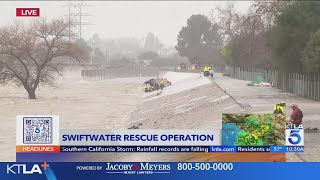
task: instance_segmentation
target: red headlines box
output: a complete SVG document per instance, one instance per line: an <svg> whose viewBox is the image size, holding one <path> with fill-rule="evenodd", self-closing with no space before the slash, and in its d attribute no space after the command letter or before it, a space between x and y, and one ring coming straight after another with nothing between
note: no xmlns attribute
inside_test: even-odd
<svg viewBox="0 0 320 180"><path fill-rule="evenodd" d="M33 145L31 146L16 146L16 152L31 152L29 153L36 152L50 152L55 153L60 152L60 146L37 146Z"/></svg>

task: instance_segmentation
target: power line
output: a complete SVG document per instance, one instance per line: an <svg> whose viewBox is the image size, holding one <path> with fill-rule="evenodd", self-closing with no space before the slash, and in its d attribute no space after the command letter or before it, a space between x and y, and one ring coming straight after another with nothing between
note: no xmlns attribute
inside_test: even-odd
<svg viewBox="0 0 320 180"><path fill-rule="evenodd" d="M62 6L68 8L68 14L65 15L68 16L69 25L68 29L69 33L69 42L71 39L71 34L73 25L74 26L78 27L78 33L79 38L83 38L82 37L83 26L92 25L94 25L90 22L85 22L84 19L85 17L94 16L90 14L85 12L84 13L84 8L90 7L94 7L91 5L87 4L83 1L77 2L72 2L69 0L67 4L67 5Z"/></svg>

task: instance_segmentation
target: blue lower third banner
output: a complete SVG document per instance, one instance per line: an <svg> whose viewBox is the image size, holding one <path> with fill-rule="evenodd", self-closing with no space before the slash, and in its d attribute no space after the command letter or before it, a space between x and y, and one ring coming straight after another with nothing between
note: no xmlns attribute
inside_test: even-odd
<svg viewBox="0 0 320 180"><path fill-rule="evenodd" d="M140 179L138 180L147 179L183 179L185 180L198 178L203 179L217 179L221 180L226 179L253 179L253 178L261 180L280 179L300 180L303 179L318 179L320 168L320 163L309 163L305 162L301 163L235 163L224 162L222 163L206 162L192 162L194 163L182 162L169 163L161 162L125 162L83 163L56 163L45 162L43 163L2 162L0 165L0 175L1 179L23 179L42 180L46 179L50 180L61 179L113 179L126 179L130 178L131 180Z"/></svg>
<svg viewBox="0 0 320 180"><path fill-rule="evenodd" d="M162 152L166 153L171 152L232 152L280 152L278 153L285 152L304 152L304 146L60 146L60 152L88 152L126 152L124 153L131 152Z"/></svg>

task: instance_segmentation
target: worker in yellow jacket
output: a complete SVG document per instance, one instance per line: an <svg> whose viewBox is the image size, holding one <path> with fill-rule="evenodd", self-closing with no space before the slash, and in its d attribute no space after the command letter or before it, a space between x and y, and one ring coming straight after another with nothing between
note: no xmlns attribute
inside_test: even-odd
<svg viewBox="0 0 320 180"><path fill-rule="evenodd" d="M274 113L277 114L285 114L285 110L286 104L284 101L282 101L278 104L275 104L274 107Z"/></svg>

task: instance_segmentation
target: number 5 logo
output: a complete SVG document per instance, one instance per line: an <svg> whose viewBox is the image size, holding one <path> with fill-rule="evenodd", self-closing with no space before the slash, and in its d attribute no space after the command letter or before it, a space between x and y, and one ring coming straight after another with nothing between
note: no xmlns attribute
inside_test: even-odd
<svg viewBox="0 0 320 180"><path fill-rule="evenodd" d="M35 133L38 133L36 134L40 133L40 128L38 126L35 130Z"/></svg>
<svg viewBox="0 0 320 180"><path fill-rule="evenodd" d="M288 139L291 144L296 145L300 143L301 141L300 130L291 130L290 133L290 135Z"/></svg>

